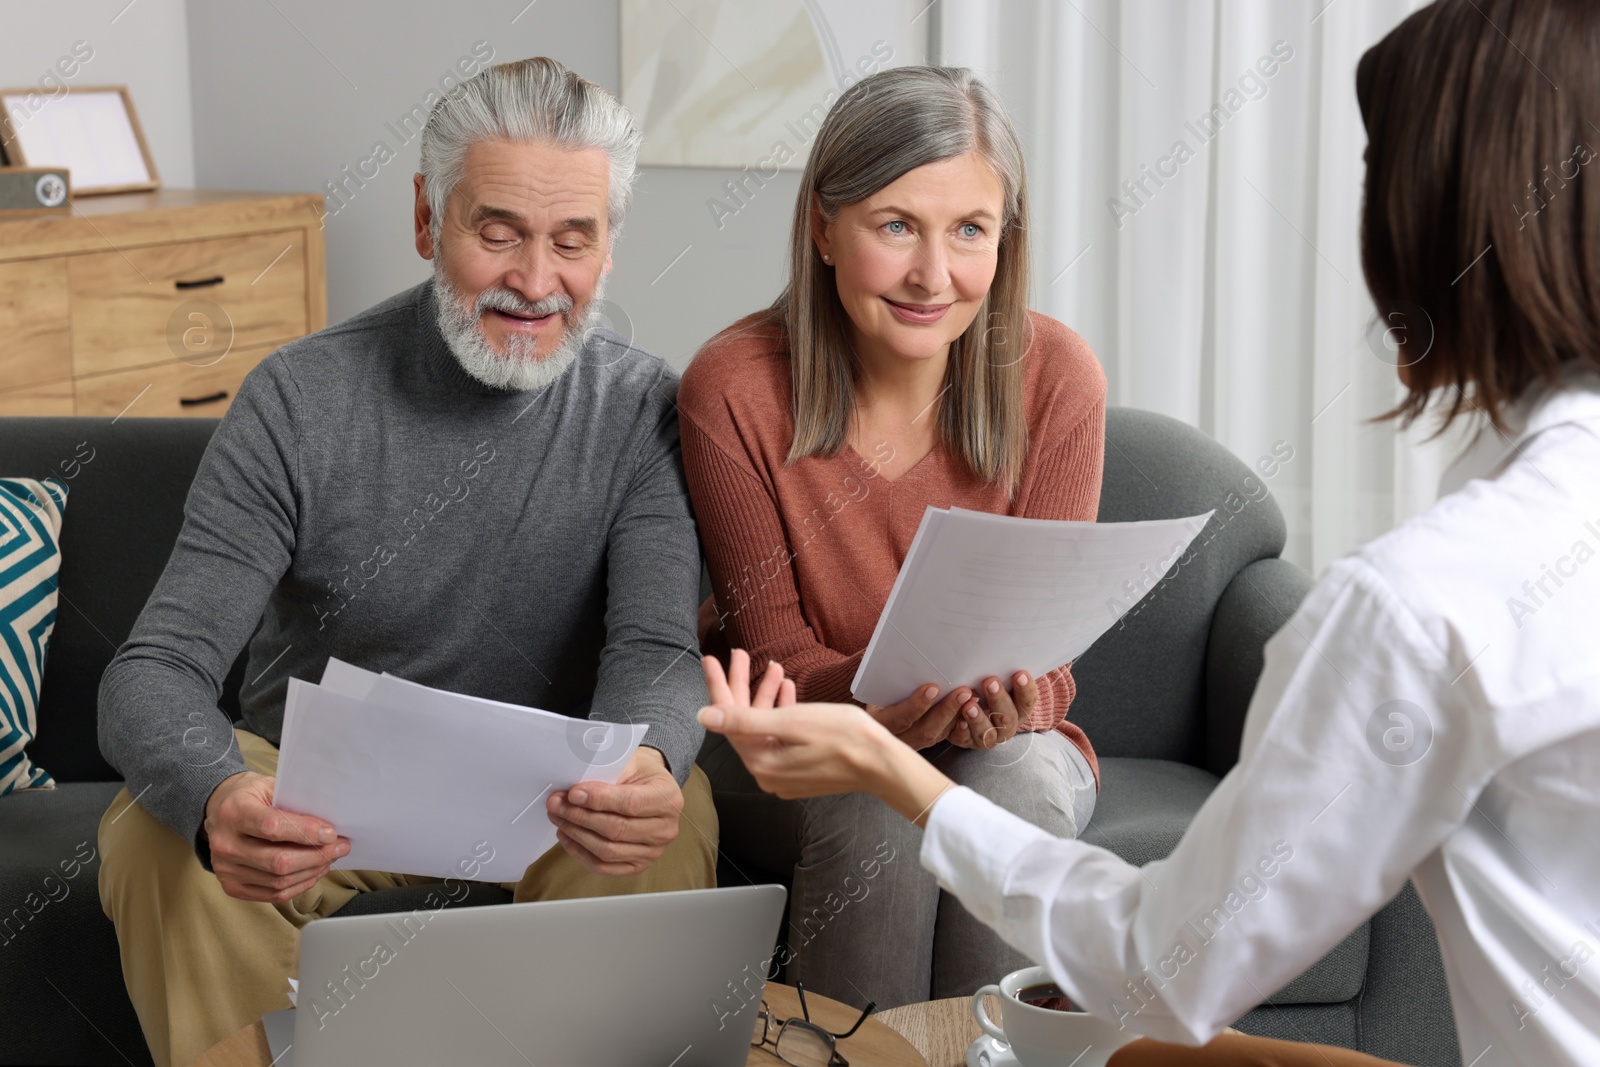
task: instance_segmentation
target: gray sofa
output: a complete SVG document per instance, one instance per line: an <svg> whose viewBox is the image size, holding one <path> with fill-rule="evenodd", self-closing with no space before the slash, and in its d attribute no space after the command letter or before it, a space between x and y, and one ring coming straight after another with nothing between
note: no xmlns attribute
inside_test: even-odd
<svg viewBox="0 0 1600 1067"><path fill-rule="evenodd" d="M164 566L181 525L183 501L216 419L0 418L0 471L7 476L62 477L70 488L63 524L58 616L41 689L39 736L28 753L58 780L57 789L0 796L0 1005L0 1064L148 1065L152 1062L125 990L114 932L97 899L97 823L120 788L120 776L100 755L96 733L97 687L117 646L125 639ZM426 886L361 895L343 909L346 914L407 910L423 906ZM455 907L509 902L510 894L494 886L472 883ZM242 655L225 683L222 705L235 719L244 665Z"/></svg>
<svg viewBox="0 0 1600 1067"><path fill-rule="evenodd" d="M42 687L39 737L29 750L61 783L56 790L0 797L0 1027L0 1064L147 1064L151 1062L123 985L116 941L97 899L96 827L121 783L97 750L94 708L99 677L152 589L178 532L186 489L215 424L212 420L10 419L0 419L0 475L68 478L58 619ZM1310 586L1305 575L1277 558L1285 540L1281 514L1246 467L1200 433L1158 415L1115 409L1110 413L1102 520L1172 517L1218 508L1204 548L1077 662L1078 696L1072 715L1088 731L1102 757L1104 789L1086 837L1138 862L1165 855L1236 754L1243 715L1261 665L1261 648ZM1246 1031L1348 1046L1422 1067L1460 1067L1452 1021L1431 925L1409 887L1332 954L1238 1023ZM422 887L358 896L344 913L391 911L421 906ZM476 886L456 907L504 902L510 896L495 887ZM242 661L227 682L222 706L234 714Z"/></svg>

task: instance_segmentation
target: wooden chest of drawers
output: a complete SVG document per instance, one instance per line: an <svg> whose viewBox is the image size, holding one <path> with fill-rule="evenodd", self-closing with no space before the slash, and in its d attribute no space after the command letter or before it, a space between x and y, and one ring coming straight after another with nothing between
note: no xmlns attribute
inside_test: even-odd
<svg viewBox="0 0 1600 1067"><path fill-rule="evenodd" d="M275 347L327 325L321 194L264 194L194 190L163 190L79 199L68 216L38 216L0 222L0 415L217 416L224 411L246 373Z"/></svg>

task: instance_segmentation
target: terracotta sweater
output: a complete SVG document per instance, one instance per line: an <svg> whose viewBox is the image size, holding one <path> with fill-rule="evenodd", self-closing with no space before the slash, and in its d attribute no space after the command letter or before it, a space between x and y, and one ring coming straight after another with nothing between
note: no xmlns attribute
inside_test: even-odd
<svg viewBox="0 0 1600 1067"><path fill-rule="evenodd" d="M1026 517L1093 521L1097 514L1103 463L1106 380L1088 344L1064 324L1029 311L1034 340L1025 362L1024 402L1030 442L1015 500L1008 501L1001 487L986 485L940 445L892 483L848 445L832 458L813 457L785 465L793 431L788 353L782 329L753 315L730 326L701 349L683 376L678 397L683 460L718 609L731 645L749 650L757 670L776 658L794 680L801 701L854 702L849 688L927 505ZM1040 702L1024 730L1058 729L1082 751L1098 777L1098 765L1085 732L1065 719L1076 689L1068 666L1042 676Z"/></svg>

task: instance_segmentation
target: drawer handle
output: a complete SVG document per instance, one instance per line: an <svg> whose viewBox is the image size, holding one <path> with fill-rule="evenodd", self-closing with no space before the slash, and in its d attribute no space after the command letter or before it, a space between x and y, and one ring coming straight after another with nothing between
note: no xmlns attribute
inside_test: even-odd
<svg viewBox="0 0 1600 1067"><path fill-rule="evenodd" d="M214 393L199 397L191 398L179 398L180 405L186 407L203 405L227 399L229 393L225 390L220 390Z"/></svg>
<svg viewBox="0 0 1600 1067"><path fill-rule="evenodd" d="M189 290L209 287L221 284L225 281L224 276L218 275L212 277L188 281L178 280L174 282L175 288L179 290Z"/></svg>

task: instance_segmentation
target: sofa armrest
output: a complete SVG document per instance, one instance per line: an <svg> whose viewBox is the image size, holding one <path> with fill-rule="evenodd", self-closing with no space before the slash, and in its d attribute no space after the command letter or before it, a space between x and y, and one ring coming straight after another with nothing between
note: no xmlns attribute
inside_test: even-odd
<svg viewBox="0 0 1600 1067"><path fill-rule="evenodd" d="M1246 712L1263 667L1265 642L1287 622L1311 588L1314 580L1297 566L1277 557L1254 561L1237 573L1222 593L1213 616L1207 644L1205 670L1206 732L1206 769L1220 778L1237 760Z"/></svg>

